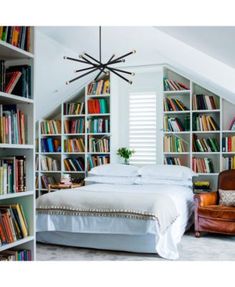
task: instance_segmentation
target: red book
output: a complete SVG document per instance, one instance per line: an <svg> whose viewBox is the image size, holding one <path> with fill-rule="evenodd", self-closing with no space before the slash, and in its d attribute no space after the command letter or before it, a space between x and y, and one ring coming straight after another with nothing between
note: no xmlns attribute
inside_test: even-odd
<svg viewBox="0 0 235 287"><path fill-rule="evenodd" d="M11 72L6 74L6 77L9 78L7 85L6 84L5 92L11 94L13 90L20 78L22 74L20 71L14 71L16 72Z"/></svg>
<svg viewBox="0 0 235 287"><path fill-rule="evenodd" d="M216 105L214 99L214 97L213 96L209 96L209 99L211 103L212 109L216 109Z"/></svg>
<svg viewBox="0 0 235 287"><path fill-rule="evenodd" d="M7 242L10 243L14 242L13 236L11 230L9 220L7 213L8 212L4 212L2 215L2 220L5 228L6 234Z"/></svg>
<svg viewBox="0 0 235 287"><path fill-rule="evenodd" d="M231 152L232 150L232 142L231 137L228 137L228 152Z"/></svg>
<svg viewBox="0 0 235 287"><path fill-rule="evenodd" d="M181 82L178 82L178 86L179 85L184 89L188 90L189 89L186 85Z"/></svg>

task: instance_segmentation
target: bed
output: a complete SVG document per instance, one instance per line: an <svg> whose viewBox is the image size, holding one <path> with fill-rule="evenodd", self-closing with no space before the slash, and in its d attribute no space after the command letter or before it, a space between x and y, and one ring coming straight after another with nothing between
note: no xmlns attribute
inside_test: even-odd
<svg viewBox="0 0 235 287"><path fill-rule="evenodd" d="M37 241L45 243L80 247L133 252L146 253L156 253L163 258L175 260L179 257L177 246L186 230L192 225L193 203L193 195L191 187L172 183L173 184L157 182L153 184L119 184L97 183L91 184L77 189L65 190L60 190L43 196L37 199L37 215L36 219L37 231ZM161 219L164 224L164 231L159 223L153 216L153 212L137 214L129 213L124 216L120 212L120 206L126 206L122 211L127 211L127 206L120 201L127 199L133 211L134 207L131 205L138 197L140 200L151 199L148 203L152 201L151 196L164 200L160 206L162 217ZM94 213L81 213L81 207L79 213L74 209L76 198L84 195L86 200L102 197L102 200L97 210L93 209ZM106 208L107 206L108 198L113 198L113 204L108 214L99 214L100 207L106 199ZM65 212L57 207L61 201L67 206L66 210L71 209L71 212ZM112 213L119 203L119 214ZM168 216L168 213L175 208L175 212ZM149 205L149 208L155 208Z"/></svg>

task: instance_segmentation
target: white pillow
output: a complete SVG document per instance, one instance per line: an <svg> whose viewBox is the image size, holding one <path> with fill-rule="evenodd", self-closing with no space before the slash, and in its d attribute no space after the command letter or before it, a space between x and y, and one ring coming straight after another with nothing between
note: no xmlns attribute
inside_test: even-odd
<svg viewBox="0 0 235 287"><path fill-rule="evenodd" d="M138 168L134 166L130 165L118 164L104 164L106 165L102 165L95 167L90 170L89 175L109 176L125 176L123 177L137 176L138 174Z"/></svg>
<svg viewBox="0 0 235 287"><path fill-rule="evenodd" d="M151 177L145 176L147 177L137 177L135 181L135 184L141 185L156 184L171 185L175 185L188 187L192 187L192 180L175 180L159 179Z"/></svg>
<svg viewBox="0 0 235 287"><path fill-rule="evenodd" d="M115 177L107 176L90 176L85 178L85 182L99 183L112 184L130 185L136 184L135 183L137 177L136 176L130 177L125 177L127 176L121 177L123 176L113 176Z"/></svg>
<svg viewBox="0 0 235 287"><path fill-rule="evenodd" d="M160 179L179 180L183 180L192 179L192 177L198 175L189 168L184 166L174 165L149 165L141 167L138 171L139 175L152 177Z"/></svg>

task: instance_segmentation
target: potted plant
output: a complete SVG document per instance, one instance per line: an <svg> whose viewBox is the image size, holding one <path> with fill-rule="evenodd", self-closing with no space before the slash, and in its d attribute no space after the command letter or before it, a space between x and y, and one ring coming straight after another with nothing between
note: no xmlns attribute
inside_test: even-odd
<svg viewBox="0 0 235 287"><path fill-rule="evenodd" d="M123 148L119 148L117 151L117 155L124 159L124 164L128 164L127 165L129 164L129 160L131 156L135 153L135 151L125 147L121 147Z"/></svg>

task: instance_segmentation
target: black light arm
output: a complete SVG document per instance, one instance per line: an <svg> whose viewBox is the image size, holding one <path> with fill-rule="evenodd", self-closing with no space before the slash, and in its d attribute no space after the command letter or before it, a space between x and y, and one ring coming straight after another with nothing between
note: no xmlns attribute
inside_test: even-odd
<svg viewBox="0 0 235 287"><path fill-rule="evenodd" d="M120 74L114 71L112 68L106 67L106 68L121 78L130 84L133 84L131 83L133 82L128 79L124 77Z"/></svg>
<svg viewBox="0 0 235 287"><path fill-rule="evenodd" d="M65 83L68 84L69 84L87 75L97 70L97 68L94 68L94 69L77 77Z"/></svg>

